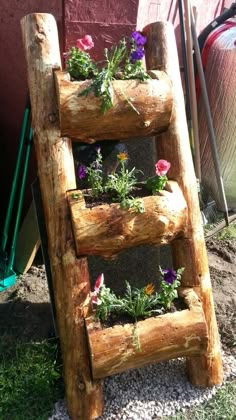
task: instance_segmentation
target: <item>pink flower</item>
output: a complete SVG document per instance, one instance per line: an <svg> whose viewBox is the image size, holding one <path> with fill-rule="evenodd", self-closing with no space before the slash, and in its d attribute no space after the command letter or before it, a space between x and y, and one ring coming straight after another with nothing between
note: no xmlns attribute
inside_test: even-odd
<svg viewBox="0 0 236 420"><path fill-rule="evenodd" d="M94 43L91 36L89 35L85 35L83 38L79 39L77 39L76 43L76 47L80 49L81 51L85 51L90 49L94 47Z"/></svg>
<svg viewBox="0 0 236 420"><path fill-rule="evenodd" d="M101 286L103 285L104 281L104 274L102 274L104 273L100 274L95 283L94 290L95 293L97 294L99 291Z"/></svg>
<svg viewBox="0 0 236 420"><path fill-rule="evenodd" d="M163 160L159 160L155 165L156 171L156 173L158 176L162 176L166 175L171 165L170 162L167 161L162 159Z"/></svg>

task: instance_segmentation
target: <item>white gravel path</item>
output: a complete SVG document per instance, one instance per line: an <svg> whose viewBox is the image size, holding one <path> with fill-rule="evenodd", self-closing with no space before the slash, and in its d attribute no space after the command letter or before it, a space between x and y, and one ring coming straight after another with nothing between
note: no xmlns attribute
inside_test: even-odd
<svg viewBox="0 0 236 420"><path fill-rule="evenodd" d="M200 404L212 398L217 391L218 387L203 389L193 387L187 380L185 365L185 359L177 359L142 368L128 371L124 373L104 379L104 387L105 407L103 415L98 420L109 420L113 419L130 420L151 420L174 414L180 410L184 411L186 409ZM223 354L225 381L230 377L236 377L236 360L233 356ZM47 420L69 420L64 401L60 401L55 404L53 415Z"/></svg>

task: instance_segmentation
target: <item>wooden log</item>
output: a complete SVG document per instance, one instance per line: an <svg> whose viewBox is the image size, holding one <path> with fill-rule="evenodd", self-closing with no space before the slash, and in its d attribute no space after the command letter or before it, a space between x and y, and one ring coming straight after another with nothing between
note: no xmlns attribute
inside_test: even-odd
<svg viewBox="0 0 236 420"><path fill-rule="evenodd" d="M101 100L92 93L87 96L78 96L84 89L88 87L91 81L70 81L70 75L66 72L56 71L55 75L60 121L61 135L65 135L82 142L92 143L98 140L110 139L112 140L127 139L139 136L152 136L165 130L168 126L170 121L172 109L172 102L171 85L168 78L164 72L150 72L152 79L142 82L138 80L116 80L112 82L113 92L113 107L103 114L101 108Z"/></svg>
<svg viewBox="0 0 236 420"><path fill-rule="evenodd" d="M144 205L145 213L136 213L132 209L126 210L121 209L118 203L101 205L91 208L86 208L85 202L81 191L70 191L68 194L73 229L76 245L77 255L98 255L108 259L114 257L121 251L138 245L147 244L159 245L168 243L176 237L184 232L187 220L187 207L181 191L176 182L169 181L166 186L166 190L162 191L156 195L142 198Z"/></svg>
<svg viewBox="0 0 236 420"><path fill-rule="evenodd" d="M207 256L199 206L196 179L193 166L188 134L183 93L180 75L177 51L173 27L169 22L159 22L148 25L144 30L148 37L146 56L147 68L164 70L172 81L174 102L171 122L168 131L157 137L156 144L158 157L170 161L172 165L168 175L178 183L183 192L188 208L188 227L184 238L172 243L173 258L176 268L186 266L182 278L182 285L197 286L200 294L207 323L209 341L206 355L197 358L191 357L188 364L189 375L193 383L199 386L209 386L220 384L223 379L223 372L219 337L214 308Z"/></svg>
<svg viewBox="0 0 236 420"><path fill-rule="evenodd" d="M205 352L207 348L207 329L204 314L201 303L195 292L191 289L188 290L184 289L182 294L189 308L180 312L170 313L140 321L136 324L116 325L110 328L101 329L96 323L91 323L91 319L87 319L87 332L88 336L93 377L97 379L122 372L128 369L135 368L170 359L195 354L200 354ZM141 351L138 349L134 338L134 334L138 335Z"/></svg>
<svg viewBox="0 0 236 420"><path fill-rule="evenodd" d="M65 388L68 412L71 419L92 419L102 413L102 401L101 386L99 382L93 382L91 378L87 344L83 319L88 312L88 302L87 297L90 290L89 279L86 259L76 259L73 238L69 216L69 210L66 198L66 190L76 187L71 141L65 138L61 138L57 113L56 95L53 74L53 67L61 67L57 30L55 19L51 15L38 13L25 16L21 21L22 33L27 65L28 81L32 111L32 122L34 133L34 143L38 166L38 170L48 238L48 250L50 259L55 299L57 320L62 352L64 371Z"/></svg>

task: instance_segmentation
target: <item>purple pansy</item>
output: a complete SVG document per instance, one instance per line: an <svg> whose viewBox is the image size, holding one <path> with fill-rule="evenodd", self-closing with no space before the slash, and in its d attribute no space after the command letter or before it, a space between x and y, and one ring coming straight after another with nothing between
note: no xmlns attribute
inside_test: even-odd
<svg viewBox="0 0 236 420"><path fill-rule="evenodd" d="M132 64L133 63L138 60L141 60L144 56L144 50L142 49L138 49L134 51L133 51L130 56L130 60Z"/></svg>
<svg viewBox="0 0 236 420"><path fill-rule="evenodd" d="M82 164L78 166L77 173L78 178L81 179L85 178L87 170L86 166Z"/></svg>
<svg viewBox="0 0 236 420"><path fill-rule="evenodd" d="M177 276L176 271L171 269L164 269L163 271L164 275L164 277L163 275L165 281L170 284L174 284L172 283L176 280Z"/></svg>
<svg viewBox="0 0 236 420"><path fill-rule="evenodd" d="M131 35L131 37L134 41L138 47L143 47L145 45L147 38L139 33L138 31L134 31Z"/></svg>

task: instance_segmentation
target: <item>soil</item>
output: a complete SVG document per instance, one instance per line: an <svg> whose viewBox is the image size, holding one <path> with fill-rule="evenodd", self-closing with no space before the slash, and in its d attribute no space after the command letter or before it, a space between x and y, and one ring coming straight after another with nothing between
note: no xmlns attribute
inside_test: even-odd
<svg viewBox="0 0 236 420"><path fill-rule="evenodd" d="M4 337L4 340L14 341L17 338L25 341L32 340L36 340L52 336L54 330L52 313L45 270L43 265L33 265L26 275L21 275L14 286L0 293L0 337ZM225 351L229 351L236 356L236 240L223 240L211 239L207 241L208 256L214 295L215 307L222 344Z"/></svg>

